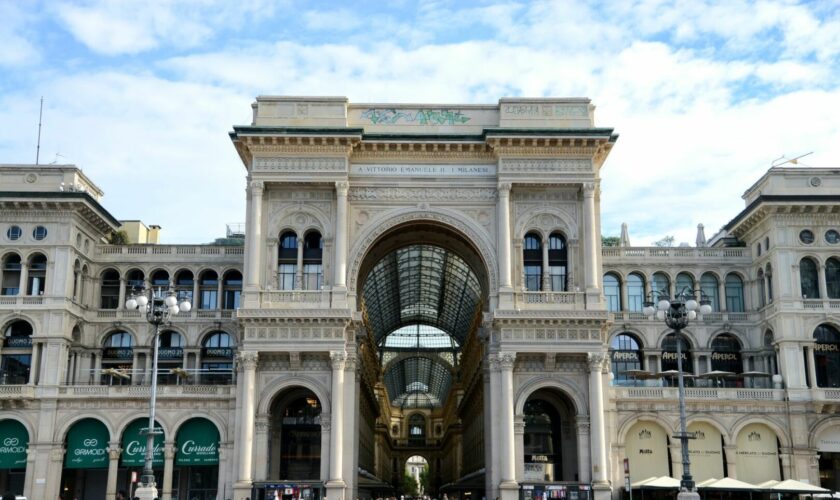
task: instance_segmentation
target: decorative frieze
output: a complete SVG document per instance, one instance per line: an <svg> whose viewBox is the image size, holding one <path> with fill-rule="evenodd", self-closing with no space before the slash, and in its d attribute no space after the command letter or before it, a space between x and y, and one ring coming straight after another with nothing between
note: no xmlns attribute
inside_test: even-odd
<svg viewBox="0 0 840 500"><path fill-rule="evenodd" d="M535 159L529 158L505 158L500 160L500 174L555 174L572 173L576 174L592 172L592 163L590 159L574 158L567 159L563 158L559 159L539 158Z"/></svg>
<svg viewBox="0 0 840 500"><path fill-rule="evenodd" d="M350 201L477 201L490 202L496 199L496 190L492 188L455 188L421 187L414 188L402 187L358 187L350 189L349 196Z"/></svg>

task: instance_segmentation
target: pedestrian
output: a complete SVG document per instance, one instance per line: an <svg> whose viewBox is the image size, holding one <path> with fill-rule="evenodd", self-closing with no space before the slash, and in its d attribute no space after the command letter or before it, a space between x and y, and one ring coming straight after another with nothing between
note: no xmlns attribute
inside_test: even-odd
<svg viewBox="0 0 840 500"><path fill-rule="evenodd" d="M126 494L124 490L120 490L117 494L116 496L116 500L127 500Z"/></svg>

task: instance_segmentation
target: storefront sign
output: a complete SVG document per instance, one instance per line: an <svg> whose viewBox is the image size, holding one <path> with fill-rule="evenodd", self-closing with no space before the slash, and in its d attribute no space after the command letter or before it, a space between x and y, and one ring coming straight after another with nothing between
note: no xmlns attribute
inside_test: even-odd
<svg viewBox="0 0 840 500"><path fill-rule="evenodd" d="M137 419L130 424L124 431L122 439L122 453L121 458L123 466L144 466L145 460L147 437L145 434L141 434L141 429L148 427L148 419ZM154 438L153 461L153 466L163 466L164 462L164 434L157 434Z"/></svg>
<svg viewBox="0 0 840 500"><path fill-rule="evenodd" d="M770 428L762 424L749 424L742 429L737 438L736 465L738 473L738 479L753 484L758 484L771 480L781 480L778 453L777 437Z"/></svg>
<svg viewBox="0 0 840 500"><path fill-rule="evenodd" d="M20 423L14 420L8 419L0 421L0 469L26 469L27 450L29 437L26 428Z"/></svg>
<svg viewBox="0 0 840 500"><path fill-rule="evenodd" d="M817 438L817 447L820 452L840 452L840 426L832 426L822 431Z"/></svg>
<svg viewBox="0 0 840 500"><path fill-rule="evenodd" d="M695 438L688 441L689 452L691 463L691 471L696 481L703 481L707 479L724 477L723 468L724 457L722 447L721 435L717 428L707 423L695 422L689 425L687 429L689 433L694 433Z"/></svg>
<svg viewBox="0 0 840 500"><path fill-rule="evenodd" d="M659 425L649 422L638 422L628 432L625 443L626 455L628 459L633 481L640 480L652 477L669 476L669 468L667 446L667 434Z"/></svg>
<svg viewBox="0 0 840 500"><path fill-rule="evenodd" d="M218 453L219 433L214 424L208 420L201 418L196 418L184 423L178 432L176 443L176 456L175 465L181 466L202 465L213 465L218 464Z"/></svg>
<svg viewBox="0 0 840 500"><path fill-rule="evenodd" d="M109 433L104 424L94 419L85 419L73 425L68 433L64 467L70 469L108 468L108 451Z"/></svg>

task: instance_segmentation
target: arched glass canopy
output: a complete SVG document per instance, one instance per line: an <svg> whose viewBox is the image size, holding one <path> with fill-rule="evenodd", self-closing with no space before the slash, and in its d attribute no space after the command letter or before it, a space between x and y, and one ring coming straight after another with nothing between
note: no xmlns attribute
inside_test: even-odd
<svg viewBox="0 0 840 500"><path fill-rule="evenodd" d="M392 405L404 408L428 408L441 406L446 400L458 361L459 351L469 335L481 303L481 287L475 274L466 262L451 251L433 245L419 244L399 248L385 255L370 271L363 286L364 309L368 327L379 350L384 376L384 383Z"/></svg>

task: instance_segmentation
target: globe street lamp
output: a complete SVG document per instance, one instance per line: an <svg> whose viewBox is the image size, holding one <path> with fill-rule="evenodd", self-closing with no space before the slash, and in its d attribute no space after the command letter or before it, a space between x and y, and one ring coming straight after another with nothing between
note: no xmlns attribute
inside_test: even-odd
<svg viewBox="0 0 840 500"><path fill-rule="evenodd" d="M652 300L645 302L643 312L646 316L651 317L655 315L657 320L664 321L674 332L677 349L678 393L680 420L680 433L676 437L680 439L683 470L678 498L684 500L700 498L696 490L694 481L690 472L690 463L688 445L688 440L695 437L687 432L684 382L682 365L681 332L692 320L696 319L698 311L701 315L711 313L712 309L708 297L701 291L696 292L686 287L673 298L669 299L666 291L655 292L651 294L651 299L656 299L656 303ZM700 301L695 300L699 294Z"/></svg>
<svg viewBox="0 0 840 500"><path fill-rule="evenodd" d="M136 497L142 499L153 499L158 498L153 469L154 439L155 435L161 434L162 430L155 427L155 411L157 387L158 353L158 345L160 329L160 325L169 322L171 318L181 312L189 312L192 304L187 300L180 301L171 289L164 294L160 288L156 291L141 288L135 290L125 304L126 309L144 311L147 322L154 325L153 348L153 358L150 399L149 423L147 428L141 429L141 433L147 436L144 468L140 479L141 485L135 492Z"/></svg>

